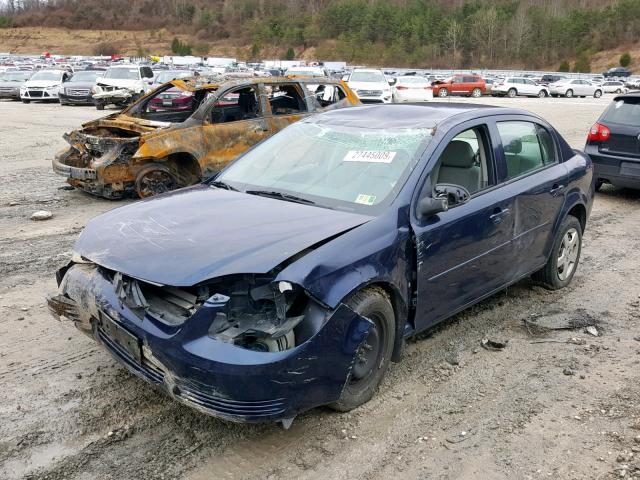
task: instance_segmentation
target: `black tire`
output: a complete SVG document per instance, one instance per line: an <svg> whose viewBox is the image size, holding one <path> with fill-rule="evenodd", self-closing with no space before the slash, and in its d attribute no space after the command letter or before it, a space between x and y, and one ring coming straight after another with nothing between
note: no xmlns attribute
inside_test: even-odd
<svg viewBox="0 0 640 480"><path fill-rule="evenodd" d="M99 110L103 110L105 109L105 105L101 103L97 103L96 105L96 109Z"/></svg>
<svg viewBox="0 0 640 480"><path fill-rule="evenodd" d="M547 97L547 92L544 90L540 90L540 91L537 96L540 98L544 98Z"/></svg>
<svg viewBox="0 0 640 480"><path fill-rule="evenodd" d="M353 294L344 302L353 310L374 322L374 326L370 330L365 343L360 347L355 361L339 400L329 405L332 409L343 412L349 411L369 401L374 394L382 380L391 360L395 338L395 331L396 327L394 311L388 296L382 289L375 287L369 287Z"/></svg>
<svg viewBox="0 0 640 480"><path fill-rule="evenodd" d="M572 98L573 96L573 90L569 89L565 92L565 97L568 98Z"/></svg>
<svg viewBox="0 0 640 480"><path fill-rule="evenodd" d="M600 90L596 90L594 93L594 98L600 98L602 95L602 91Z"/></svg>
<svg viewBox="0 0 640 480"><path fill-rule="evenodd" d="M557 290L566 287L571 281L579 264L582 241L582 228L578 219L574 216L568 215L563 221L558 230L553 246L551 254L544 268L532 275L533 279L541 284L546 288L552 290ZM563 265L559 265L559 261L561 253L565 253L568 258L574 258L574 262L571 265L571 270L567 272L570 263L563 263ZM571 231L577 236L575 245L570 247L567 239Z"/></svg>
<svg viewBox="0 0 640 480"><path fill-rule="evenodd" d="M514 88L512 88L508 90L507 95L510 98L515 98L517 95L517 90Z"/></svg>
<svg viewBox="0 0 640 480"><path fill-rule="evenodd" d="M31 103L30 102L30 100L26 99L22 99L22 103L27 104Z"/></svg>
<svg viewBox="0 0 640 480"><path fill-rule="evenodd" d="M480 88L476 88L471 92L471 96L474 98L478 98L482 96L482 92Z"/></svg>
<svg viewBox="0 0 640 480"><path fill-rule="evenodd" d="M615 93L617 94L621 94L622 92L622 90L618 88Z"/></svg>
<svg viewBox="0 0 640 480"><path fill-rule="evenodd" d="M598 192L600 191L604 183L602 180L597 180L595 183L595 191Z"/></svg>
<svg viewBox="0 0 640 480"><path fill-rule="evenodd" d="M444 88L441 88L439 91L438 95L440 98L444 98L448 97L449 94L448 89Z"/></svg>

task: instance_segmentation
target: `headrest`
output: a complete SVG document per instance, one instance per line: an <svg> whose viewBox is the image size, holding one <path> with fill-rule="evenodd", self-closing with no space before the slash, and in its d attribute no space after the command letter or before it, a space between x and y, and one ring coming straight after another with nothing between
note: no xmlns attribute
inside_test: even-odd
<svg viewBox="0 0 640 480"><path fill-rule="evenodd" d="M458 140L454 140L447 145L442 155L442 166L461 168L471 168L475 163L475 158L473 150L469 143Z"/></svg>
<svg viewBox="0 0 640 480"><path fill-rule="evenodd" d="M522 150L522 142L520 138L516 138L508 139L508 138L503 140L503 145L505 153L515 154L519 154Z"/></svg>

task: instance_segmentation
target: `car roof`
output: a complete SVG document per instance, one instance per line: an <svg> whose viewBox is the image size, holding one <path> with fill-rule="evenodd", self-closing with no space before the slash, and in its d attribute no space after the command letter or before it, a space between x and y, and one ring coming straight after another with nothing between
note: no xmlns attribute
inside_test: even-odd
<svg viewBox="0 0 640 480"><path fill-rule="evenodd" d="M217 89L247 85L254 85L262 83L272 84L275 83L291 83L292 81L302 83L316 85L320 82L324 84L332 84L337 85L341 83L340 80L328 77L297 75L276 76L268 77L257 77L235 76L232 74L224 74L220 75L215 75L195 76L176 79L170 82L179 88L185 90L194 91L206 89Z"/></svg>
<svg viewBox="0 0 640 480"><path fill-rule="evenodd" d="M339 125L358 126L369 128L383 128L387 129L402 128L433 128L454 116L478 112L478 116L487 116L497 114L521 114L531 116L532 114L523 110L499 107L489 105L465 103L435 103L429 104L419 103L413 104L367 105L334 110L310 117L304 121L313 123Z"/></svg>

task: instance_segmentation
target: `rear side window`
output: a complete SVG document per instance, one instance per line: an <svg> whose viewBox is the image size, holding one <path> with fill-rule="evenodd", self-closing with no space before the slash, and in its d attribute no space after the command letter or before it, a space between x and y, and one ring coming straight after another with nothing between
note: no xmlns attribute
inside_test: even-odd
<svg viewBox="0 0 640 480"><path fill-rule="evenodd" d="M603 114L602 119L604 122L608 122L632 126L640 126L640 99L627 99L623 100L619 100L612 103Z"/></svg>
<svg viewBox="0 0 640 480"><path fill-rule="evenodd" d="M268 100L273 115L287 115L305 113L307 110L306 104L299 87L295 84L275 84L266 86L268 94Z"/></svg>
<svg viewBox="0 0 640 480"><path fill-rule="evenodd" d="M544 128L532 122L514 121L498 122L497 126L503 147L507 166L508 180L519 177L556 162L557 158L553 140L549 132Z"/></svg>

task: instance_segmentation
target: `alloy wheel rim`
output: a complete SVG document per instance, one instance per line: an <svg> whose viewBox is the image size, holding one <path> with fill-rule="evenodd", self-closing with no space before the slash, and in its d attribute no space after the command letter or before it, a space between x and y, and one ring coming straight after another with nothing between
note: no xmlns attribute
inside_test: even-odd
<svg viewBox="0 0 640 480"><path fill-rule="evenodd" d="M575 269L579 252L580 243L579 240L579 234L575 228L572 228L567 231L563 237L558 254L557 263L557 270L558 278L562 281L564 281L571 276Z"/></svg>
<svg viewBox="0 0 640 480"><path fill-rule="evenodd" d="M176 183L175 178L168 172L160 170L152 170L144 175L140 180L139 192L141 197L147 197L167 192L175 189Z"/></svg>

